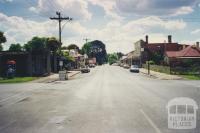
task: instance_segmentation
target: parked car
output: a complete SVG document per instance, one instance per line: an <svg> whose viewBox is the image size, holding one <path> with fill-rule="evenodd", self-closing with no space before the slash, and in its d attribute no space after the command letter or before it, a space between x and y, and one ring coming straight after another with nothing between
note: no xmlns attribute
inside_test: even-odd
<svg viewBox="0 0 200 133"><path fill-rule="evenodd" d="M130 67L130 66L126 64L125 63L123 67L126 69L129 69Z"/></svg>
<svg viewBox="0 0 200 133"><path fill-rule="evenodd" d="M132 65L130 69L130 72L134 72L139 73L139 66L137 65Z"/></svg>
<svg viewBox="0 0 200 133"><path fill-rule="evenodd" d="M82 67L81 69L81 73L89 73L90 71L90 69L86 66L87 67Z"/></svg>
<svg viewBox="0 0 200 133"><path fill-rule="evenodd" d="M91 68L95 68L97 66L94 64L89 64L90 69Z"/></svg>

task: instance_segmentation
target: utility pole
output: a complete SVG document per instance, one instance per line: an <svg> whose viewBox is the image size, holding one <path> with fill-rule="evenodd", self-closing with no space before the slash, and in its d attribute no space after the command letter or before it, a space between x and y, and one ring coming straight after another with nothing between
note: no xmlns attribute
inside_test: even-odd
<svg viewBox="0 0 200 133"><path fill-rule="evenodd" d="M84 39L82 39L86 41L86 45L90 39L86 38Z"/></svg>
<svg viewBox="0 0 200 133"><path fill-rule="evenodd" d="M56 12L56 15L59 17L50 17L51 20L57 20L59 23L59 44L60 42L59 49L60 53L61 52L62 38L61 40L62 34L61 36L62 32L62 27L61 29L62 22L63 20L72 21L72 18L68 17L62 17L61 12ZM57 69L57 64L58 66L57 62L57 58L54 54L54 60L53 58L54 62L53 60L54 64L54 72L55 72L59 71Z"/></svg>
<svg viewBox="0 0 200 133"><path fill-rule="evenodd" d="M62 27L61 29L62 22L63 20L72 21L72 18L68 17L62 17L61 12L56 12L56 15L59 17L50 17L51 20L57 20L59 23L59 36L60 48L62 44L62 34L61 36L62 32Z"/></svg>

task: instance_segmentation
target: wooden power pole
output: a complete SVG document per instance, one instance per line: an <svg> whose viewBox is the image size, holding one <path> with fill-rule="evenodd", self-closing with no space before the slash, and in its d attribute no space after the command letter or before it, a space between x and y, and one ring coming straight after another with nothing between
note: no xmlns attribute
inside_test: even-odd
<svg viewBox="0 0 200 133"><path fill-rule="evenodd" d="M72 18L68 17L63 17L61 16L61 12L56 12L56 15L59 17L50 17L51 20L57 20L59 23L59 36L60 48L62 44L62 34L61 36L62 32L61 23L63 20L72 21Z"/></svg>

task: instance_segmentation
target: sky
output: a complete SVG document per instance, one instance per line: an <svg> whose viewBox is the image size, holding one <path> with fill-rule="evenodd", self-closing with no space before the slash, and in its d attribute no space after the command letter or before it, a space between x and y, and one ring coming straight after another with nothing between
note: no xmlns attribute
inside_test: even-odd
<svg viewBox="0 0 200 133"><path fill-rule="evenodd" d="M54 20L50 20L49 17L56 17L56 11L60 11L63 17L72 17L74 21L62 21L62 41L64 46L71 44L77 44L80 48L85 43L84 39L87 38L91 41L96 40L100 40L107 45L106 46L108 52L122 52L126 53L134 50L134 42L145 38L145 35L149 35L149 42L166 42L168 34L173 36L173 41L185 44L193 44L198 41L200 41L200 0L0 0L0 30L4 32L7 38L7 42L3 45L6 50L11 43L19 43L23 44L30 40L33 36L48 37L54 36L58 38L58 22Z"/></svg>

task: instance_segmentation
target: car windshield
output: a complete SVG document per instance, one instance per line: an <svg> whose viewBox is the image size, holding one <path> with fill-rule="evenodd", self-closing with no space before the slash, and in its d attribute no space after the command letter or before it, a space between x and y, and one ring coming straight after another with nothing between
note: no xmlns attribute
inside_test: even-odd
<svg viewBox="0 0 200 133"><path fill-rule="evenodd" d="M140 68L136 65L132 65L132 68Z"/></svg>

